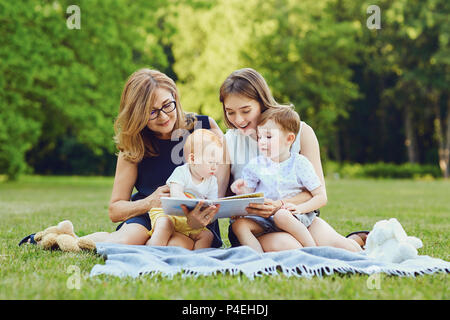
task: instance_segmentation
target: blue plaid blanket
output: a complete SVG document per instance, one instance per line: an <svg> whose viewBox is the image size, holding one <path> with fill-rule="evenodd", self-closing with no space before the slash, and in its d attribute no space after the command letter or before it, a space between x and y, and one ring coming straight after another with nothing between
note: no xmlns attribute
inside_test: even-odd
<svg viewBox="0 0 450 320"><path fill-rule="evenodd" d="M438 272L450 272L450 263L443 260L422 255L398 264L381 262L366 257L364 253L354 253L341 249L330 247L312 247L278 252L258 253L246 246L223 249L210 248L193 251L178 247L169 247L124 245L108 243L97 243L97 253L101 255L106 259L105 264L97 264L91 269L90 276L95 276L103 274L121 277L137 277L143 275L172 277L177 274L184 276L209 276L219 273L235 275L242 274L251 279L257 276L283 274L287 276L306 277L321 276L325 275L354 273L370 275L377 273L385 273L391 275L413 277L417 275L432 274Z"/></svg>

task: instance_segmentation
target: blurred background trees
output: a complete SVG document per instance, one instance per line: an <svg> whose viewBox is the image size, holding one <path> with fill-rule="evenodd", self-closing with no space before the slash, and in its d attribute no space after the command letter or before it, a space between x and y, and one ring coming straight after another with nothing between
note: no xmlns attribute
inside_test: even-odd
<svg viewBox="0 0 450 320"><path fill-rule="evenodd" d="M449 68L450 62L449 41L450 29L448 0L398 0L362 1L340 0L227 0L77 1L81 11L81 30L70 30L66 25L68 1L23 0L15 2L0 0L0 173L14 179L22 173L112 175L115 168L115 148L112 140L114 120L118 110L121 91L128 76L140 67L156 68L172 77L180 88L182 106L187 110L213 116L225 132L221 105L218 99L219 86L234 69L250 66L262 73L279 103L293 102L302 119L314 128L321 144L322 156L325 162L369 164L383 162L439 167L443 176L449 176L450 125ZM366 27L367 7L374 4L381 8L381 29L370 30Z"/></svg>

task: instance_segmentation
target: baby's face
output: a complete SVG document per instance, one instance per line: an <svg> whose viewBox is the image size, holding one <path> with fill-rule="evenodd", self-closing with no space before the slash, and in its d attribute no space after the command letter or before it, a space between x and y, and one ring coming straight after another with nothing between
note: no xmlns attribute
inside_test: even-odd
<svg viewBox="0 0 450 320"><path fill-rule="evenodd" d="M274 160L279 159L280 155L284 154L290 151L291 143L288 138L289 134L281 129L273 120L268 120L266 123L257 127L258 141L258 147L261 153L265 156Z"/></svg>
<svg viewBox="0 0 450 320"><path fill-rule="evenodd" d="M197 151L194 155L194 159L190 163L192 169L202 178L206 179L216 174L218 167L222 160L222 155L223 149L214 144L210 144L205 148L203 149L201 153Z"/></svg>

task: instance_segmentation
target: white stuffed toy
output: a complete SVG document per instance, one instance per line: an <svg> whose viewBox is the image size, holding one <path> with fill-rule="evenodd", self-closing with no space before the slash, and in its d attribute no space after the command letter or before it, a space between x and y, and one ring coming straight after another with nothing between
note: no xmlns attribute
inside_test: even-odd
<svg viewBox="0 0 450 320"><path fill-rule="evenodd" d="M368 234L365 247L365 252L368 257L381 261L395 263L400 263L406 260L416 258L418 254L417 249L422 247L422 241L416 237L408 236L396 218L390 218L392 219L378 221L374 226L373 230Z"/></svg>

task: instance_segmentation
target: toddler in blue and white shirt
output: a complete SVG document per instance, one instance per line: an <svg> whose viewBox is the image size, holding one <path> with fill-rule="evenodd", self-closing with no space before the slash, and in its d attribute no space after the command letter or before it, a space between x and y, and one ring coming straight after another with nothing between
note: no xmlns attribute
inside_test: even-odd
<svg viewBox="0 0 450 320"><path fill-rule="evenodd" d="M315 171L310 161L305 157L299 154L290 152L290 148L296 137L300 123L300 118L295 111L287 107L268 109L263 113L257 128L258 134L258 148L261 155L251 160L244 168L242 172L242 178L235 181L231 186L231 190L237 194L256 192L263 192L266 198L274 200L280 200L280 209L268 218L248 215L232 221L232 227L234 232L242 245L247 245L258 251L263 252L262 248L256 237L269 232L284 231L289 233L294 237L304 246L316 246L315 242L307 229L317 215L315 210L325 205L327 201L325 189ZM300 205L285 204L279 199L293 197L305 188L313 195L311 199Z"/></svg>

